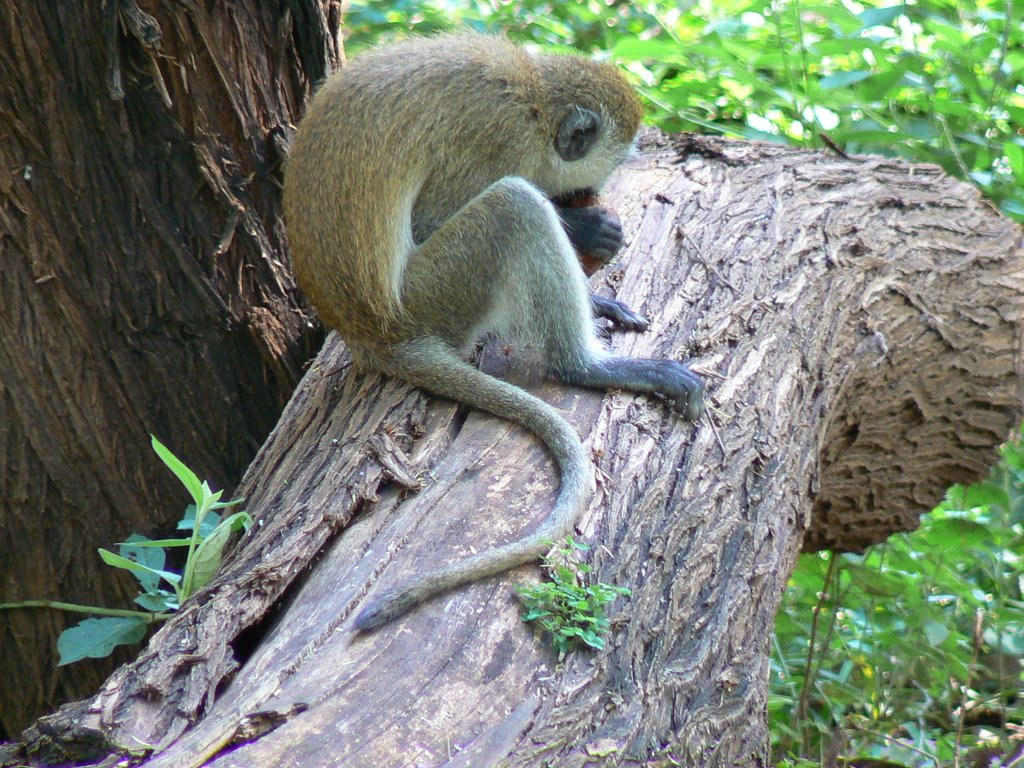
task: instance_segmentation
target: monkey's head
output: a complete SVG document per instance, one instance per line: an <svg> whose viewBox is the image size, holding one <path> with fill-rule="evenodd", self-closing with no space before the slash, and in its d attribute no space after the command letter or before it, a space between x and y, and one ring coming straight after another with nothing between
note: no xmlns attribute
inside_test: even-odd
<svg viewBox="0 0 1024 768"><path fill-rule="evenodd" d="M635 92L619 71L613 66L573 56L546 55L538 57L537 66L545 96L540 117L542 129L551 142L548 165L540 171L535 181L553 197L577 190L599 190L614 168L628 156L642 117L642 106Z"/></svg>

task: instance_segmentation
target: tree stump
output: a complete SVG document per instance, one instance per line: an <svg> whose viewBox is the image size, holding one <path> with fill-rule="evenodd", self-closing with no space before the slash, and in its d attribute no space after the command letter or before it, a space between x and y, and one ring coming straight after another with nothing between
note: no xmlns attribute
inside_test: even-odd
<svg viewBox="0 0 1024 768"><path fill-rule="evenodd" d="M927 166L694 136L666 137L648 132L641 156L616 176L603 198L622 215L629 245L619 261L594 277L593 285L647 314L652 328L645 334L614 333L609 343L624 355L687 358L707 377L712 408L693 426L651 398L546 385L536 390L576 424L593 453L600 480L580 527L597 579L632 589L615 603L606 651L556 657L521 619L511 585L539 578L539 568L528 566L434 599L371 635L353 635L351 619L369 593L444 562L516 536L539 523L551 506L558 480L539 442L515 426L351 369L343 345L331 337L238 491L258 521L219 576L157 634L137 661L117 671L93 700L66 708L28 734L23 748L38 757L66 747L70 735L94 749L156 749L147 766L512 766L680 765L704 768L767 766L766 703L770 636L781 593L802 546L856 550L915 524L949 484L982 476L1020 414L1024 296L1023 234L968 187Z"/></svg>

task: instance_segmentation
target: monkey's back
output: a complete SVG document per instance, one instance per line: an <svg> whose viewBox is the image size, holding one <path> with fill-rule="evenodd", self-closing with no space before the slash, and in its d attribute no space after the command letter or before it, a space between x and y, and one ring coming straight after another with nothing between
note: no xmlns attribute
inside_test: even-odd
<svg viewBox="0 0 1024 768"><path fill-rule="evenodd" d="M456 34L408 41L366 52L327 79L312 100L295 136L285 171L284 207L296 277L326 323L353 344L370 345L398 341L412 333L401 317L402 276L409 253L464 204L504 175L539 177L545 172L538 159L547 157L556 118L547 111L536 59L503 39L471 34Z"/></svg>

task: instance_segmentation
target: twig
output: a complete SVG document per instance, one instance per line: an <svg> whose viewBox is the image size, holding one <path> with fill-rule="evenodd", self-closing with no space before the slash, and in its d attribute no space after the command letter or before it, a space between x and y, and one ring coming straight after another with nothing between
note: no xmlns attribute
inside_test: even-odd
<svg viewBox="0 0 1024 768"><path fill-rule="evenodd" d="M813 611L811 634L809 639L804 679L797 711L798 720L806 720L807 706L807 701L814 674L814 667L813 660L820 615L823 605L831 593L836 567L837 557L834 553L829 561L829 565L824 580L822 595Z"/></svg>

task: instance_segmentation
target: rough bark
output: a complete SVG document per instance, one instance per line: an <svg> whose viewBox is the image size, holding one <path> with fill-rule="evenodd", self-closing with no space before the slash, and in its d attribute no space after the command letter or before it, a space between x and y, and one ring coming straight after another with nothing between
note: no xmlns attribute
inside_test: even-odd
<svg viewBox="0 0 1024 768"><path fill-rule="evenodd" d="M222 486L235 484L273 426L316 343L309 314L298 306L289 270L284 265L277 175L281 143L324 64L338 58L336 3L331 0L294 0L280 5L249 0L228 3L6 0L0 11L0 373L0 602L39 598L118 605L131 600L131 585L101 564L94 552L136 531L149 532L180 517L183 505L178 486L148 448L148 433L156 434L205 477ZM0 613L0 732L15 733L34 714L95 690L111 667L84 663L57 673L54 649L58 632L81 617L25 610Z"/></svg>
<svg viewBox="0 0 1024 768"><path fill-rule="evenodd" d="M546 386L537 390L571 419L592 449L600 480L579 532L590 543L595 577L633 589L616 605L607 650L557 660L520 620L511 584L538 576L533 566L440 597L373 635L352 635L351 617L372 590L535 526L550 506L557 479L536 440L505 423L429 399L392 381L351 372L343 346L331 338L239 489L260 521L216 580L157 634L137 661L114 674L97 697L40 722L26 749L63 749L53 731L91 749L155 747L149 766L213 765L404 766L680 765L707 768L767 765L765 706L773 613L803 542L855 549L913 525L949 483L981 476L1020 413L1024 338L1024 252L1020 230L979 199L975 191L928 166L684 136L672 144L652 137L640 161L620 174L605 197L625 221L630 243L620 263L594 277L594 284L650 315L650 333L614 335L611 344L625 354L689 357L708 378L714 409L694 427L646 397Z"/></svg>

